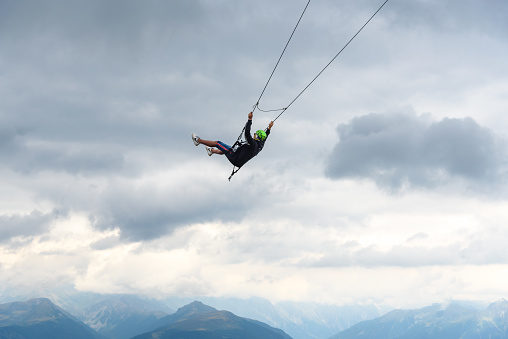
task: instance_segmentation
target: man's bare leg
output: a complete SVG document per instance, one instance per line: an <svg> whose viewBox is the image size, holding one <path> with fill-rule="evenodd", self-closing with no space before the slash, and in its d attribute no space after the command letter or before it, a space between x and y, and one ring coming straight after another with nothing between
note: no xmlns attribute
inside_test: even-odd
<svg viewBox="0 0 508 339"><path fill-rule="evenodd" d="M217 141L203 140L205 139L198 138L198 142L201 144L211 147L216 147L217 143Z"/></svg>
<svg viewBox="0 0 508 339"><path fill-rule="evenodd" d="M199 143L204 145L210 147L210 151L214 154L223 155L224 153L220 150L216 148L215 148L217 144L217 141L206 140L199 138L198 137L198 141Z"/></svg>

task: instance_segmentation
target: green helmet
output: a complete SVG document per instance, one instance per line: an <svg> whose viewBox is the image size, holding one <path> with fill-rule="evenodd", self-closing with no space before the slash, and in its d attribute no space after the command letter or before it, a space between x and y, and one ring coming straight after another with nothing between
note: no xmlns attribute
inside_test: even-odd
<svg viewBox="0 0 508 339"><path fill-rule="evenodd" d="M264 141L267 137L267 135L265 131L261 130L257 130L255 134L256 134L259 140Z"/></svg>

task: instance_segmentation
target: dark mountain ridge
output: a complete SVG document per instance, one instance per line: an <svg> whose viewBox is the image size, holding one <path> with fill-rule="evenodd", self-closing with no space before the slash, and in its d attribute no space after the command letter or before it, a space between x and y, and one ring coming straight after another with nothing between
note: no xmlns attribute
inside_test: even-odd
<svg viewBox="0 0 508 339"><path fill-rule="evenodd" d="M181 308L174 314L162 319L160 319L167 323L158 329L135 337L135 339L147 339L151 338L168 339L196 339L200 338L243 339L291 339L291 337L279 329L274 328L266 324L250 319L239 317L228 311L220 311L196 301Z"/></svg>

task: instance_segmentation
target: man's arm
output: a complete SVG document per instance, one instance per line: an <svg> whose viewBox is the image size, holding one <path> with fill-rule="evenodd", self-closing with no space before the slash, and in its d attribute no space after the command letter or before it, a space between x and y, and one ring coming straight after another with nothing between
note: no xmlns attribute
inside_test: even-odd
<svg viewBox="0 0 508 339"><path fill-rule="evenodd" d="M248 120L245 127L245 137L247 142L251 145L255 144L251 134L251 128L252 122L253 112L250 112L248 115Z"/></svg>
<svg viewBox="0 0 508 339"><path fill-rule="evenodd" d="M274 122L272 121L271 121L268 126L266 130L267 138L270 133L271 129L273 126Z"/></svg>

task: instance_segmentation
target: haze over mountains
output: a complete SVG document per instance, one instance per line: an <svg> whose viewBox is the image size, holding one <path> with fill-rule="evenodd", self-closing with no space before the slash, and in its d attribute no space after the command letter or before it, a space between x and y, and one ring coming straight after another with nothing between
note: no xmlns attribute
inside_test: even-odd
<svg viewBox="0 0 508 339"><path fill-rule="evenodd" d="M0 304L0 339L39 339L52 338L104 339L187 338L220 338L307 339L312 338L329 339L374 339L419 338L445 339L462 338L508 338L508 301L501 300L486 307L473 303L453 302L448 305L436 304L416 310L396 310L361 321L361 315L365 316L370 309L357 306L346 307L290 303L275 306L266 300L253 298L249 300L209 298L207 302L222 304L221 310L197 301L190 302L176 311L170 306L184 303L186 299L170 298L162 301L150 300L130 295L90 296L89 305L85 307L76 301L84 302L82 297L75 296L74 301L66 300L69 305L74 303L74 316L46 298ZM346 326L333 332L332 322L336 328L342 323Z"/></svg>
<svg viewBox="0 0 508 339"><path fill-rule="evenodd" d="M89 326L96 331L109 338L114 339L129 338L135 335L144 333L152 330L160 326L162 318L166 317L170 313L174 311L161 303L149 300L143 300L134 296L126 295L115 295L109 296L103 300L85 309L81 314L81 319Z"/></svg>
<svg viewBox="0 0 508 339"><path fill-rule="evenodd" d="M95 327L97 332L60 308L44 297L23 302L8 303L0 305L0 339L64 339L68 338L85 339L130 338L134 337L138 339L149 338L172 339L214 338L231 339L239 338L248 339L291 339L291 337L282 331L255 320L239 317L228 311L220 311L196 301L179 309L175 314L162 316L162 312L152 312L142 310L145 305L132 298L127 298L142 307L136 310L124 302L114 303L112 307L104 304L91 308L99 311L100 316L93 314L92 319L96 321L90 324ZM117 307L122 304L126 307L122 310Z"/></svg>
<svg viewBox="0 0 508 339"><path fill-rule="evenodd" d="M259 298L242 299L202 297L200 301L218 310L226 310L238 316L257 320L284 331L295 339L327 338L363 320L372 319L382 315L391 309L381 309L373 305L364 306L354 305L347 306L325 305L313 303L307 303L285 302L274 304L265 299ZM99 333L114 339L121 338L131 338L125 335L138 335L153 329L154 324L165 316L174 314L177 309L192 302L196 299L172 297L159 301L128 295L102 295L90 293L83 293L71 289L64 291L40 292L60 305ZM28 296L8 297L4 294L0 298L0 302L16 300L26 300L35 296Z"/></svg>

